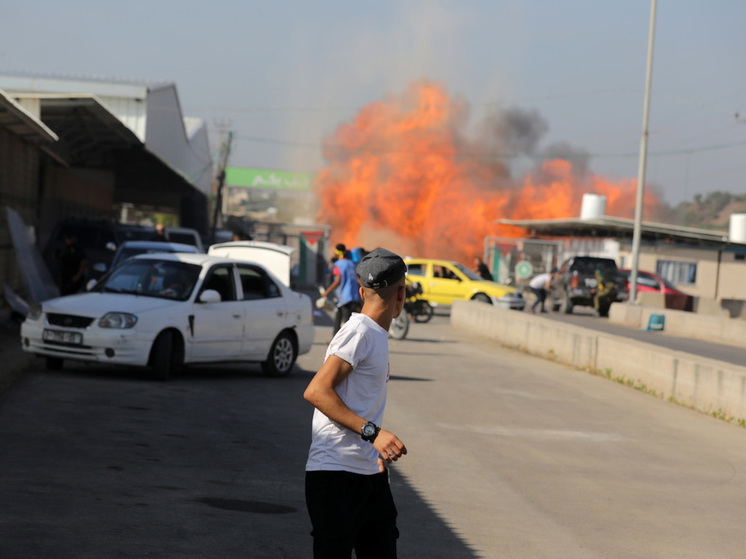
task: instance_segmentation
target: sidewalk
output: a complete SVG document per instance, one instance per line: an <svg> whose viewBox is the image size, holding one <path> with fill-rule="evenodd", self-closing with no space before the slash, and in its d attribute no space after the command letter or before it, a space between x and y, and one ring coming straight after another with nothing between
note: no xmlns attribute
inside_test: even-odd
<svg viewBox="0 0 746 559"><path fill-rule="evenodd" d="M20 334L20 325L11 320L5 313L0 313L0 395L9 388L25 371L36 358L30 354L26 353L21 349Z"/></svg>

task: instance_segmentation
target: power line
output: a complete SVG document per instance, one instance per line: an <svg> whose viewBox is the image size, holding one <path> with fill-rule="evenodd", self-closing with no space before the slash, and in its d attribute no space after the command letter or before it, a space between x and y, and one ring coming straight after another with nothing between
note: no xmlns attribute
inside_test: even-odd
<svg viewBox="0 0 746 559"><path fill-rule="evenodd" d="M746 140L734 142L687 148L681 148L665 150L651 150L648 155L660 157L708 152L734 148L746 145ZM345 150L345 147L332 144L321 145L317 143L307 142L296 142L284 140L237 135L236 138L250 142L288 147L319 150L324 149L330 149ZM545 159L550 159L554 157L519 154L493 155L461 153L454 154L453 159L480 160L491 161L510 160L541 157ZM600 153L584 153L578 153L577 158L589 159L623 159L640 157L638 152ZM403 150L365 150L372 154L379 155L399 154L420 157L429 157L436 154L432 152L415 152ZM562 156L566 159L570 156Z"/></svg>

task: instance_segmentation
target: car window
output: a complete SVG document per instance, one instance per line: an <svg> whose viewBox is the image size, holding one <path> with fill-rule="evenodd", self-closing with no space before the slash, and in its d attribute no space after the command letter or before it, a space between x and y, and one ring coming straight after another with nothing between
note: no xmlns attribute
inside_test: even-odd
<svg viewBox="0 0 746 559"><path fill-rule="evenodd" d="M483 281L485 280L474 271L459 263L456 263L455 266L461 273L467 276L470 280L477 281Z"/></svg>
<svg viewBox="0 0 746 559"><path fill-rule="evenodd" d="M459 279L452 270L446 266L438 265L433 265L433 276L438 278L445 279Z"/></svg>
<svg viewBox="0 0 746 559"><path fill-rule="evenodd" d="M425 272L426 266L422 264L408 264L407 269L408 267L408 275L424 276Z"/></svg>
<svg viewBox="0 0 746 559"><path fill-rule="evenodd" d="M183 232L168 231L167 236L168 240L175 242L192 245L196 245L196 243L194 235L189 233Z"/></svg>
<svg viewBox="0 0 746 559"><path fill-rule="evenodd" d="M233 279L233 269L232 265L219 265L212 268L202 288L203 292L210 289L218 292L221 297L221 301L236 301L236 292Z"/></svg>
<svg viewBox="0 0 746 559"><path fill-rule="evenodd" d="M105 292L134 294L151 297L179 300L183 301L189 298L199 276L200 270L199 266L178 262L141 259L125 261L97 286L96 290Z"/></svg>
<svg viewBox="0 0 746 559"><path fill-rule="evenodd" d="M262 270L258 268L247 266L238 266L239 275L243 293L243 300L252 300L279 297L281 293L280 289L270 277Z"/></svg>
<svg viewBox="0 0 746 559"><path fill-rule="evenodd" d="M638 273L637 281L639 285L651 288L651 289L660 290L661 288L660 284L652 277L647 275L643 273Z"/></svg>

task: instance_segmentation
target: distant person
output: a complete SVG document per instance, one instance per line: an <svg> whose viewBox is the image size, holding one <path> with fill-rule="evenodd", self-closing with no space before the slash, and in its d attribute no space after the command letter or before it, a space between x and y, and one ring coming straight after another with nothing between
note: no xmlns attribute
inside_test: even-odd
<svg viewBox="0 0 746 559"><path fill-rule="evenodd" d="M58 256L61 263L60 274L60 291L62 295L67 295L77 293L82 288L85 278L85 270L87 262L87 258L85 252L78 244L76 236L71 233L67 233L64 238L65 247Z"/></svg>
<svg viewBox="0 0 746 559"><path fill-rule="evenodd" d="M493 278L488 267L479 257L475 257L474 261L475 271L484 279L489 281L493 281Z"/></svg>
<svg viewBox="0 0 746 559"><path fill-rule="evenodd" d="M597 315L602 316L608 315L608 309L616 297L617 293L616 283L612 280L605 277L600 269L596 269L594 275L597 282L597 286L594 297L594 309Z"/></svg>
<svg viewBox="0 0 746 559"><path fill-rule="evenodd" d="M232 241L251 241L252 237L249 235L239 232L234 232L232 237Z"/></svg>
<svg viewBox="0 0 746 559"><path fill-rule="evenodd" d="M161 242L167 242L165 231L165 226L160 223L155 226L155 232L151 238L151 240Z"/></svg>
<svg viewBox="0 0 746 559"><path fill-rule="evenodd" d="M337 259L332 268L333 279L332 284L321 293L321 298L326 298L331 292L336 290L337 304L333 334L337 333L342 325L346 323L354 312L359 312L362 306L355 267L346 248L344 244L336 244L335 253Z"/></svg>
<svg viewBox="0 0 746 559"><path fill-rule="evenodd" d="M394 433L382 428L390 373L388 330L394 317L399 315L404 305L406 264L399 256L385 249L376 249L365 256L357 266L363 301L362 310L345 323L330 343L323 363L304 392L304 398L315 407L312 422L312 439L306 464L305 491L307 507L312 527L314 559L350 559L354 549L356 558L396 559L399 532L396 524L397 512L390 486L387 466L408 453L405 445Z"/></svg>
<svg viewBox="0 0 746 559"><path fill-rule="evenodd" d="M540 313L546 313L545 304L546 298L555 274L557 270L554 268L551 272L547 273L539 274L529 281L529 288L536 297L536 300L530 308L532 313L536 313L536 307L540 305Z"/></svg>

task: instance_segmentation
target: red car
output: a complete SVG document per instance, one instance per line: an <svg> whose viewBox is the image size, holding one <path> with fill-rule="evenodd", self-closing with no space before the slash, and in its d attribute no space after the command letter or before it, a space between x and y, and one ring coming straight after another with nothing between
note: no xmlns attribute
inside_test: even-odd
<svg viewBox="0 0 746 559"><path fill-rule="evenodd" d="M665 297L665 308L688 311L692 311L693 307L693 297L679 290L668 281L653 273L648 271L638 270L637 285L638 292L652 292L663 293ZM628 283L631 272L629 269L620 269L620 272L627 277Z"/></svg>

